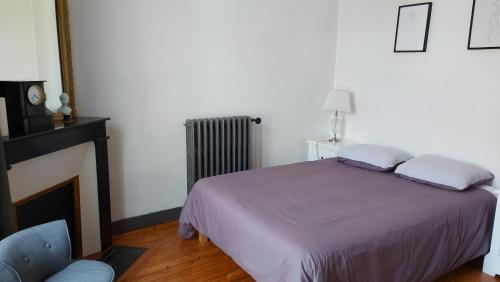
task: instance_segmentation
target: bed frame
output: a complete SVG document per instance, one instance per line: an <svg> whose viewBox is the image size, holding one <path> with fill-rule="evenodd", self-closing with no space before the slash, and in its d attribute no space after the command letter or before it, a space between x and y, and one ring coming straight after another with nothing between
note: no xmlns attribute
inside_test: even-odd
<svg viewBox="0 0 500 282"><path fill-rule="evenodd" d="M483 272L489 275L494 277L496 275L500 274L500 201L498 201L500 194L500 189L489 186L484 186L480 188L487 190L497 197L497 202L493 228L492 237L490 248L490 252L484 257L483 268Z"/></svg>

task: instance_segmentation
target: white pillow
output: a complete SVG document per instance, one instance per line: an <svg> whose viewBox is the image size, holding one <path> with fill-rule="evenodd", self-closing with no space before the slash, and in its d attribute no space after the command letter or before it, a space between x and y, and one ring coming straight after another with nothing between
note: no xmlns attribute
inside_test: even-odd
<svg viewBox="0 0 500 282"><path fill-rule="evenodd" d="M481 184L483 184L495 178L489 171L476 165L447 158L441 156L428 154L412 159L401 165L396 169L395 173L401 177L422 183L442 188L457 190L463 190Z"/></svg>
<svg viewBox="0 0 500 282"><path fill-rule="evenodd" d="M346 164L376 171L392 171L397 165L410 159L410 155L399 150L387 147L367 144L358 144L343 148L338 153L337 160Z"/></svg>

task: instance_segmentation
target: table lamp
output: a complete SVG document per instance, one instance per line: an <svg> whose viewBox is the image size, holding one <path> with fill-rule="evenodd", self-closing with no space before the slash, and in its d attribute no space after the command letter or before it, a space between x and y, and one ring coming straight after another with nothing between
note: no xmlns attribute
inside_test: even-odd
<svg viewBox="0 0 500 282"><path fill-rule="evenodd" d="M324 104L323 109L333 111L331 119L331 123L332 137L329 141L335 143L342 141L338 136L339 131L338 129L343 113L350 112L352 111L351 99L349 91L339 90L333 90L329 92Z"/></svg>

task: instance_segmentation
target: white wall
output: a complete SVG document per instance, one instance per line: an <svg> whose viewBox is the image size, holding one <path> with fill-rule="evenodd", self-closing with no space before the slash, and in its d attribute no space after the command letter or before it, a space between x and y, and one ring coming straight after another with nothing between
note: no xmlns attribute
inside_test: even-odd
<svg viewBox="0 0 500 282"><path fill-rule="evenodd" d="M478 51L467 51L467 44L472 4L471 0L446 0L434 1L427 53L395 54L393 49L398 6L414 2L404 1L341 0L340 4L337 59L335 82L337 88L353 90L356 102L356 113L347 118L347 136L361 141L395 146L415 154L436 153L482 165L500 176L500 110L500 78L499 74L500 50Z"/></svg>
<svg viewBox="0 0 500 282"><path fill-rule="evenodd" d="M262 164L268 166L306 160L306 139L328 134L328 113L321 110L324 98L333 85L336 39L337 5L334 0L225 0L213 1L191 0L125 0L117 1L86 0L70 2L77 99L80 115L110 116L110 165L112 196L112 218L116 220L181 206L186 198L185 131L182 123L189 118L243 114L263 117Z"/></svg>

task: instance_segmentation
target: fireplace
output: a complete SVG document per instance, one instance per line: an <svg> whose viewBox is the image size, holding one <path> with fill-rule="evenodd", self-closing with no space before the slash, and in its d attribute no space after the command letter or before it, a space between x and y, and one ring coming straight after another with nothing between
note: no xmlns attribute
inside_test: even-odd
<svg viewBox="0 0 500 282"><path fill-rule="evenodd" d="M67 223L72 246L72 254L73 258L80 258L82 255L82 238L81 227L80 204L79 177L77 176L68 180L14 203L14 222L18 230L22 230L34 226L52 221L64 219Z"/></svg>

